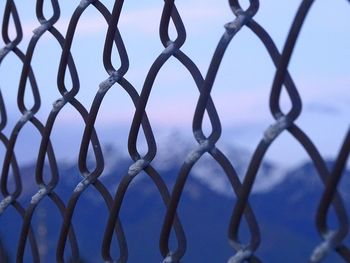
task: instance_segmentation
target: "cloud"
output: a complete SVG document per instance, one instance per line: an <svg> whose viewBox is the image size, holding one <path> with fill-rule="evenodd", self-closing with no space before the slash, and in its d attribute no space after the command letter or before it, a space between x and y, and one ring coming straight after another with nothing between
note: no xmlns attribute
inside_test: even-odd
<svg viewBox="0 0 350 263"><path fill-rule="evenodd" d="M119 28L130 31L143 34L148 35L158 32L162 9L162 5L152 6L138 8L126 9L122 12L119 23ZM190 28L195 28L195 31L202 31L206 30L206 25L213 23L213 19L221 18L225 10L219 6L212 3L211 5L195 5L193 1L192 4L187 5L185 9L180 11L181 16L186 23L186 26ZM93 36L105 32L107 28L107 24L101 15L92 14L86 15L83 14L80 18L76 34L78 37ZM33 35L32 31L40 25L37 20L23 22L22 24L25 40L30 39ZM68 27L71 17L67 16L62 16L55 26L64 36Z"/></svg>
<svg viewBox="0 0 350 263"><path fill-rule="evenodd" d="M342 110L335 106L328 105L324 103L319 103L313 102L315 103L310 103L306 105L305 110L317 113L322 113L330 115L337 115L342 113Z"/></svg>
<svg viewBox="0 0 350 263"><path fill-rule="evenodd" d="M220 94L215 95L216 90L221 88L214 85L213 92L213 97L222 120L227 122L252 123L263 120L271 116L268 106L269 92L269 87L258 86L245 90L234 91L224 88ZM350 102L350 97L346 95L350 81L349 77L340 78L334 75L324 76L317 75L313 78L307 76L309 72L305 72L305 76L292 76L295 80L306 110L321 110L335 113L338 107L326 106L330 104L334 104L343 101L344 107ZM200 5L195 1L190 0L185 3L179 2L178 8L188 31L194 34L200 34L207 31L206 37L210 38L212 33L208 28L213 24L222 26L224 21L228 21L234 17L226 4L219 4L214 1L202 1ZM154 38L154 34L158 34L158 30L162 9L162 4L156 5L146 5L140 6L135 4L124 8L120 20L120 26L123 36L142 34L141 39L149 37L159 42L159 38ZM166 109L171 100L180 100L184 106L175 111L171 110L164 110L150 109L150 114L155 122L180 125L184 122L191 122L193 115L188 113L188 109L194 108L193 100L186 100L182 91L170 98L166 93L163 100L159 95L159 108ZM105 20L95 12L82 15L75 37L92 37L104 34L107 28ZM188 79L188 75L182 73L173 68L168 68L156 79L161 83L172 83L173 86L185 83L182 79ZM142 84L150 63L146 65L136 65L131 61L132 67L127 75L132 83L138 82ZM27 41L32 35L32 30L38 27L39 22L33 20L23 23L24 34ZM60 19L56 26L62 33L66 32L70 19L69 15ZM111 116L100 116L106 123L115 121ZM231 76L230 68L223 68L219 70L225 73L221 75ZM212 52L204 51L201 57L210 56ZM203 62L203 72L207 70L208 64ZM251 74L248 72L240 72L241 76ZM237 53L236 61L242 60ZM131 43L127 42L125 46L130 47ZM327 101L327 105L319 102ZM143 59L147 54L141 54ZM240 87L240 82L234 84ZM147 68L141 71L142 66ZM124 121L122 116L119 121ZM270 5L275 3L271 1Z"/></svg>

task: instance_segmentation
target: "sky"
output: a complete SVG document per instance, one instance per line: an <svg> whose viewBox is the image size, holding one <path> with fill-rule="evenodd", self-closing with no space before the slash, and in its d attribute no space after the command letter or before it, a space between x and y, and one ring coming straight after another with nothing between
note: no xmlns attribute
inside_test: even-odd
<svg viewBox="0 0 350 263"><path fill-rule="evenodd" d="M350 9L348 1L342 0L332 1L320 0L315 2L303 28L289 66L289 70L303 100L303 112L296 123L312 138L324 156L335 156L349 126L350 94L347 90L350 84L350 41L348 24ZM265 49L254 34L244 27L232 41L226 53L213 87L212 96L222 122L223 133L218 145L231 144L254 150L264 131L273 121L269 109L268 100L275 69ZM191 77L181 64L172 58L167 62L158 75L146 109L155 132L165 133L178 132L191 135L191 125L198 92ZM159 0L125 1L119 27L129 56L130 68L125 77L140 91L150 66L163 49L158 32L163 2ZM177 0L176 4L186 27L187 39L182 49L196 64L204 76L215 48L224 30L223 25L235 19L226 1L208 0ZM72 51L80 77L81 87L77 97L88 110L100 84L108 75L103 68L102 53L107 26L101 15L91 5L81 18L73 44ZM131 101L123 90L116 83L107 94L101 107L96 125L102 141L120 144L126 149L128 131L134 111ZM34 54L33 65L42 98L42 107L37 116L44 122L55 100L60 97L57 89L56 80L60 54L60 48L55 39L46 33L39 42ZM296 0L284 1L265 0L260 2L260 8L255 18L269 33L281 51L297 9L301 2ZM0 85L9 115L9 123L6 129L7 135L20 115L16 105L16 95L21 68L17 58L12 53L0 64ZM81 119L71 107L65 107L59 116L52 137L65 143L57 143L56 149L60 156L67 156L67 146L78 149L84 126ZM271 147L267 157L288 166L306 159L306 155L298 143L284 132ZM39 24L35 17L35 0L21 1L16 1L24 33L20 48L25 51L34 30ZM20 158L29 159L36 153L27 154L33 143L38 145L40 138L32 127L25 127L19 139L17 151L25 153ZM61 5L61 17L56 27L64 34L72 14L79 1L59 1ZM66 126L74 136L68 142L64 135ZM282 100L283 108L288 111L290 104L285 95ZM111 10L114 1L101 1ZM47 17L50 13L50 1L46 1ZM26 101L30 106L31 96L27 93ZM5 1L1 1L0 9L3 13ZM120 61L114 53L116 67ZM250 1L239 1L244 7Z"/></svg>

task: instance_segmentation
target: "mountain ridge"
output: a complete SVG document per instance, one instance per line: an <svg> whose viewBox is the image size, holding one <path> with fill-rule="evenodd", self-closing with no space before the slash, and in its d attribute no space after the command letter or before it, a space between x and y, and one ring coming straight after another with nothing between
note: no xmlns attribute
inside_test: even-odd
<svg viewBox="0 0 350 263"><path fill-rule="evenodd" d="M265 262L284 262L289 263L306 262L315 247L322 241L315 228L315 214L324 188L311 162L306 160L297 167L285 171L269 161L262 164L262 172L256 176L258 181L269 186L259 191L255 190L249 200L257 219L261 232L262 243L256 254ZM182 262L199 262L203 263L226 262L235 252L229 245L227 237L228 224L235 204L236 198L221 168L211 160L209 156L203 156L188 177L179 205L178 213L188 239L188 249ZM129 248L129 262L142 262L146 257L149 262L161 262L162 258L158 249L158 242L161 228L166 209L154 184L145 173L141 172L130 186L124 199L120 214L125 231ZM79 245L84 262L102 262L100 255L100 246L108 214L108 210L102 198L91 185L83 193L74 212L73 225L76 231ZM38 232L41 226L46 226L46 234L40 238L46 246L42 255L44 263L55 261L55 248L62 220L56 209L48 198L44 198L38 207L32 222L34 227ZM99 179L113 196L122 177L127 174L129 167L133 162L125 153L120 152L111 146L105 146L104 151L107 168ZM67 203L75 186L83 179L75 162L59 162L60 180L54 191ZM0 235L3 239L3 244L10 251L11 259L15 259L15 250L9 248L9 244L17 244L22 221L17 217L13 220L10 215L0 216ZM176 162L170 162L175 158L167 155L168 160L155 159L153 164L171 191L183 160L179 157ZM34 180L35 163L21 168L25 194L21 195L19 200L26 208L31 198L39 189ZM350 201L346 190L350 184L349 171L346 171L339 188L347 205ZM229 159L239 155L242 160L249 160L241 150L227 147L224 151ZM332 252L325 262L342 262L340 258ZM247 163L234 164L238 173L242 174ZM240 234L245 240L250 238L243 224ZM175 156L185 158L187 150L175 152ZM117 245L113 244L113 254L118 255ZM278 169L286 174L274 175L270 174L278 173ZM334 214L330 223L335 226ZM270 178L276 181L272 183L266 182ZM214 186L209 184L215 180ZM279 252L275 252L277 244ZM47 165L43 171L48 171ZM349 237L345 244L349 244ZM204 172L210 175L203 176Z"/></svg>

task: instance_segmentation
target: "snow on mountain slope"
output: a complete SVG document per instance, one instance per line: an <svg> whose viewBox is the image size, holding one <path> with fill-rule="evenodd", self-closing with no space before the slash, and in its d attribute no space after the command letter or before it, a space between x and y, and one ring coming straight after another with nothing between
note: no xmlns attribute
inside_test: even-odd
<svg viewBox="0 0 350 263"><path fill-rule="evenodd" d="M190 152L197 147L198 143L194 139L177 132L172 132L174 133L157 136L157 154L151 164L160 174L169 186L169 182L174 183L178 175L184 161ZM312 180L320 181L313 169L313 165L307 160L298 166L287 169L277 164L265 159L260 166L253 188L253 194L261 194L270 192L283 183L290 185L300 184L305 185L313 184ZM221 195L228 197L234 196L233 190L223 169L208 153L205 153L197 162L193 167L188 177L204 185L209 189ZM105 144L102 149L104 156L104 160L105 166L100 178L107 183L108 187L114 192L122 176L126 175L128 168L133 162L125 148L117 145L109 144ZM246 150L235 146L227 144L219 148L222 152L232 164L242 182L249 164L252 154ZM73 186L82 179L77 167L77 158L75 159L59 161L58 167L63 175L61 178L64 183ZM29 190L30 193L34 193L37 188L34 178L35 164L33 163L22 168L25 175L22 179L27 182L24 188ZM92 170L95 160L91 153L88 157L88 165ZM137 176L134 183L138 183L148 178L145 176ZM346 182L341 185L341 189L347 188L349 180L345 180ZM195 184L190 182L188 192L190 188L196 189ZM350 195L347 191L343 191L346 198ZM307 185L304 191L308 191ZM147 149L144 146L144 153Z"/></svg>
<svg viewBox="0 0 350 263"><path fill-rule="evenodd" d="M183 135L177 132L166 134L157 137L157 153L151 164L162 176L166 173L170 173L172 178L163 178L167 181L175 182L184 161L190 152L197 147L198 143L194 139ZM189 176L217 193L229 197L233 197L233 190L223 169L208 153L205 153L197 162L192 169ZM103 180L108 181L108 185L113 185L113 190L117 185L121 177L125 175L129 166L133 163L125 148L111 144L105 144L102 149L104 156L104 160L105 166L100 178L111 177ZM282 182L286 174L285 169L267 160L264 160L257 175L253 189L253 193L262 193L270 191L277 185ZM244 149L231 145L226 145L219 148L232 164L240 179L242 181L249 164L252 153ZM65 170L77 165L77 160L72 160L71 164L66 160L59 165ZM95 161L91 153L88 157L88 162L93 169ZM138 176L135 181L145 180L147 176ZM143 151L146 152L146 147L143 147Z"/></svg>

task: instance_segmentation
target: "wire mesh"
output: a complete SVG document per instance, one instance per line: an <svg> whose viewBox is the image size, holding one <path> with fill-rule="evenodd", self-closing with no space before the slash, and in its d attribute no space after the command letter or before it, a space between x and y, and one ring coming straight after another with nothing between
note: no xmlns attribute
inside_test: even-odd
<svg viewBox="0 0 350 263"><path fill-rule="evenodd" d="M128 246L120 215L124 199L132 182L143 172L150 178L159 192L166 211L159 239L159 250L165 262L181 262L186 252L186 235L177 212L181 197L191 170L204 154L208 153L224 171L235 194L235 200L227 233L232 250L232 256L227 262L271 262L267 259L260 259L255 255L264 239L260 234L259 221L248 201L259 170L269 148L282 133L289 133L306 151L316 168L324 187L322 197L319 201L315 225L322 239L306 261L319 262L331 253L338 253L345 262L350 262L350 251L343 241L349 236L349 221L345 203L337 188L344 173L350 150L350 129L347 133L333 168L329 169L318 149L296 121L302 112L302 101L288 68L299 34L314 1L302 0L281 53L269 34L253 17L259 12L259 0L250 0L247 8L242 8L238 0L228 0L234 19L225 25L225 31L219 40L206 74L202 74L197 65L182 49L187 37L184 23L174 0L165 0L159 25L159 38L164 48L150 67L140 93L126 77L130 64L143 62L130 61L119 27L119 20L123 13L124 0L117 0L111 9L98 0L83 0L78 3L69 21L65 35L55 27L60 20L60 8L66 3L56 0L36 0L36 17L40 25L34 29L26 50L20 47L23 37L23 31L17 6L24 3L12 0L5 0L2 21L2 40L5 44L0 51L0 63L10 56L16 56L21 63L21 72L17 89L17 108L22 114L7 137L4 131L7 127L8 113L6 109L7 90L1 88L0 99L0 137L5 154L2 164L0 215L5 215L12 206L23 220L16 250L16 262L24 262L25 249L29 246L32 262L41 262L37 238L33 230L33 217L44 200L49 200L58 210L62 218L56 250L56 262L65 262L68 249L71 262L79 262L79 247L72 219L75 215L77 202L88 188L96 188L96 194L101 196L108 211L108 219L104 227L103 242L97 245L104 262L128 262ZM271 89L269 102L271 115L275 120L264 133L252 156L244 177L241 181L232 162L217 146L222 134L221 122L211 95L218 72L226 51L235 37L239 34L242 28L248 28L266 49L276 69ZM169 189L161 174L153 165L157 152L156 138L146 112L146 108L158 74L170 59L176 59L193 79L199 94L192 125L193 135L197 145L182 158L183 163L176 178L173 188ZM95 126L101 106L107 93L116 88L124 90L132 100L135 108L128 139L128 151L133 163L119 181L114 197L100 179L105 169L105 163L99 136ZM90 108L85 107L76 97L80 91L80 77L71 50L79 21L88 8L93 8L103 16L107 30L104 42L103 65L108 78L100 83ZM56 122L64 108L71 106L84 122L84 131L81 140L78 163L81 178L66 203L55 191L60 181L59 168L51 137ZM40 40L47 35L51 35L60 47L60 61L57 73L57 89L60 95L54 103L46 121L41 121L37 115L41 108L42 98L32 63ZM21 164L17 161L15 148L22 130L28 126L34 127L40 137L40 143L35 172L31 175L35 180L37 192L30 198L28 206L19 200L23 194ZM249 243L242 243L240 233L242 220L246 221L250 234ZM287 93L291 103L290 111L284 112L280 104L283 88ZM338 222L336 230L328 225L330 208L334 209ZM203 124L206 113L209 118L211 129L210 135L205 135ZM138 149L138 140L143 135L146 141L146 151ZM119 257L112 256L113 236L117 242ZM176 248L170 248L171 231L175 231ZM89 146L92 150L95 167L89 167ZM49 19L45 14L44 4L52 9ZM44 168L47 163L49 168L49 177L44 177ZM31 94L33 99L31 104L25 98L25 94ZM112 52L117 52L118 62L113 59ZM65 79L71 80L71 86L67 87ZM0 253L0 257L5 261L6 256Z"/></svg>

